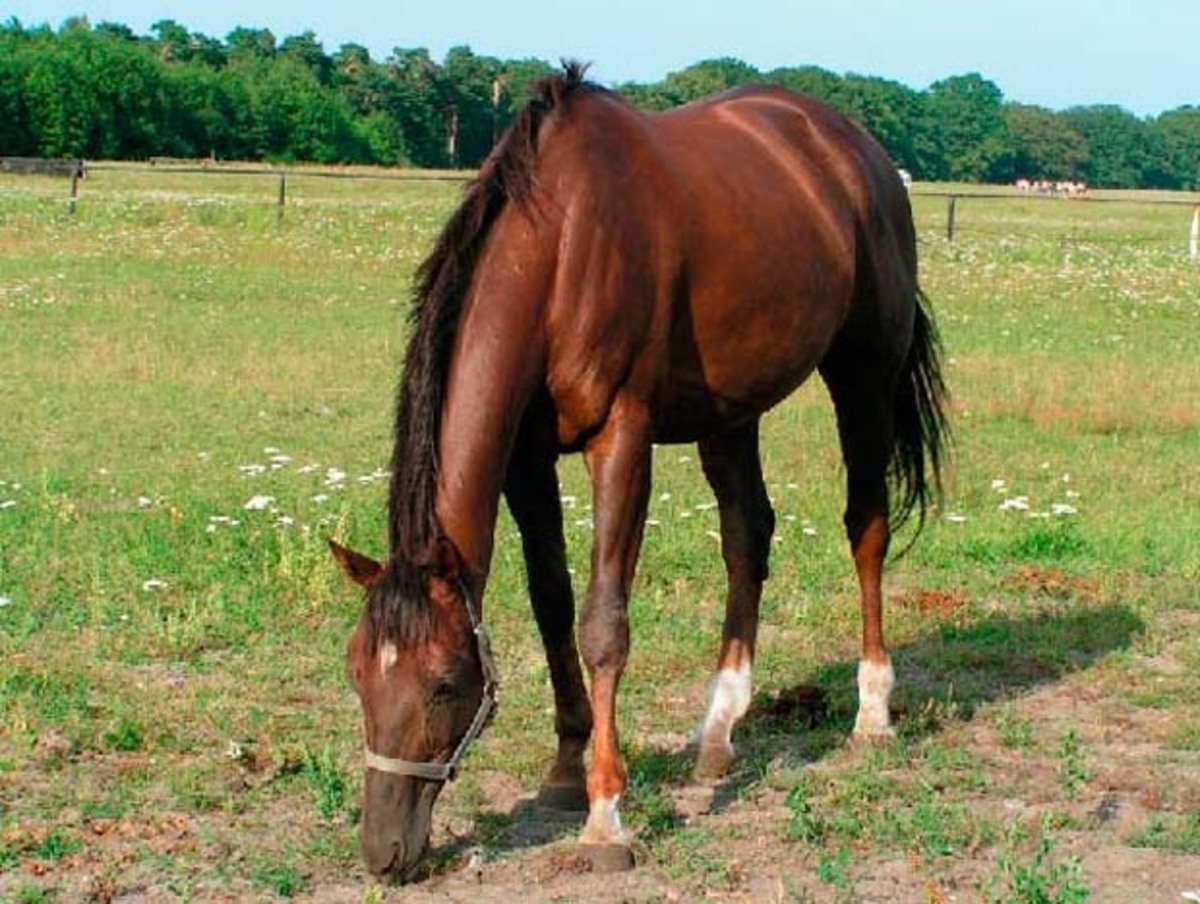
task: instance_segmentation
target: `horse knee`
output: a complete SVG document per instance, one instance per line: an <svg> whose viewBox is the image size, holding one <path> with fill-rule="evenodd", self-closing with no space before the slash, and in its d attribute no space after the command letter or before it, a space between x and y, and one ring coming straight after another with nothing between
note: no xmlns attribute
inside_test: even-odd
<svg viewBox="0 0 1200 904"><path fill-rule="evenodd" d="M630 640L628 616L624 604L598 606L589 604L584 613L579 626L580 652L586 665L592 670L609 667L623 668L627 658Z"/></svg>

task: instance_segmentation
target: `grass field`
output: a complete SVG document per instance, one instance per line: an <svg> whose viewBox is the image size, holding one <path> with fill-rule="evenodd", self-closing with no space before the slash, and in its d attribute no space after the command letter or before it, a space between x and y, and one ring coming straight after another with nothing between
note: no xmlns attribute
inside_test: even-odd
<svg viewBox="0 0 1200 904"><path fill-rule="evenodd" d="M638 870L610 880L586 874L572 852L578 825L539 815L528 803L554 748L548 677L526 600L515 528L503 517L486 610L503 680L501 714L442 799L429 878L414 888L379 889L359 866L356 833L361 711L343 675L343 646L362 604L328 559L327 536L381 554L391 409L411 273L459 196L457 186L289 177L289 206L278 215L273 178L96 171L70 217L62 181L0 178L0 901L451 900L1006 901L1177 901L1200 885L1200 267L1186 260L1189 208L1004 199L960 202L956 242L945 241L945 199L916 196L924 281L944 333L958 447L947 498L915 548L888 572L888 631L898 674L899 741L885 749L850 749L858 627L856 588L840 528L841 474L830 406L819 382L806 387L767 419L762 452L779 525L764 606L754 709L734 738L742 755L730 780L713 790L689 787L682 745L700 712L721 626L723 582L712 503L691 447L659 448L647 536L632 608L634 653L622 690L622 732L633 777L626 817L637 833ZM589 492L578 460L560 468L577 590L586 585Z"/></svg>

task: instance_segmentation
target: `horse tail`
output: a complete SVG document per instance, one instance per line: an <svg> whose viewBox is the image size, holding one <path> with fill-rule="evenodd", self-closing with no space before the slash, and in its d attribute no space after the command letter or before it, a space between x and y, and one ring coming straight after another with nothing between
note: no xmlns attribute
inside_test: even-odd
<svg viewBox="0 0 1200 904"><path fill-rule="evenodd" d="M894 413L895 441L889 474L895 493L892 522L893 531L917 512L917 535L925 523L928 505L942 498L942 470L948 450L950 433L946 407L948 395L941 368L941 342L926 296L918 288L915 293L915 315L912 339L897 390Z"/></svg>

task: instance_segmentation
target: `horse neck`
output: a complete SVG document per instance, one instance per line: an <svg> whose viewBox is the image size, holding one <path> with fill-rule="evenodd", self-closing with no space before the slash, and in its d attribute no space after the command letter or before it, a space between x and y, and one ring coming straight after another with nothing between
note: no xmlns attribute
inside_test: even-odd
<svg viewBox="0 0 1200 904"><path fill-rule="evenodd" d="M530 268L492 267L475 284L481 287L467 299L458 327L451 367L447 379L439 442L439 470L436 513L443 532L455 544L479 586L474 588L481 599L492 555L495 526L511 453L523 416L541 378L544 358L540 320L544 292L533 290ZM500 276L488 275L499 269Z"/></svg>

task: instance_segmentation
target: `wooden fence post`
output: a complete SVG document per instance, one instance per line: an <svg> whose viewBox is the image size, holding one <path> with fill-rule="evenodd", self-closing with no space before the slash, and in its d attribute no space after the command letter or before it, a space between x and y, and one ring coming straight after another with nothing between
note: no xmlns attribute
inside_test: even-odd
<svg viewBox="0 0 1200 904"><path fill-rule="evenodd" d="M1189 252L1190 260L1194 262L1200 257L1200 205L1196 205L1193 209L1193 215L1191 223L1190 231Z"/></svg>
<svg viewBox="0 0 1200 904"><path fill-rule="evenodd" d="M75 215L78 195L78 183L82 173L83 163L80 161L73 166L71 171L68 210L71 215Z"/></svg>
<svg viewBox="0 0 1200 904"><path fill-rule="evenodd" d="M279 173L278 198L277 215L277 221L281 221L283 216L286 199L286 174L282 169Z"/></svg>
<svg viewBox="0 0 1200 904"><path fill-rule="evenodd" d="M957 195L951 195L949 199L947 226L947 239L950 243L954 241L955 229L956 209Z"/></svg>

